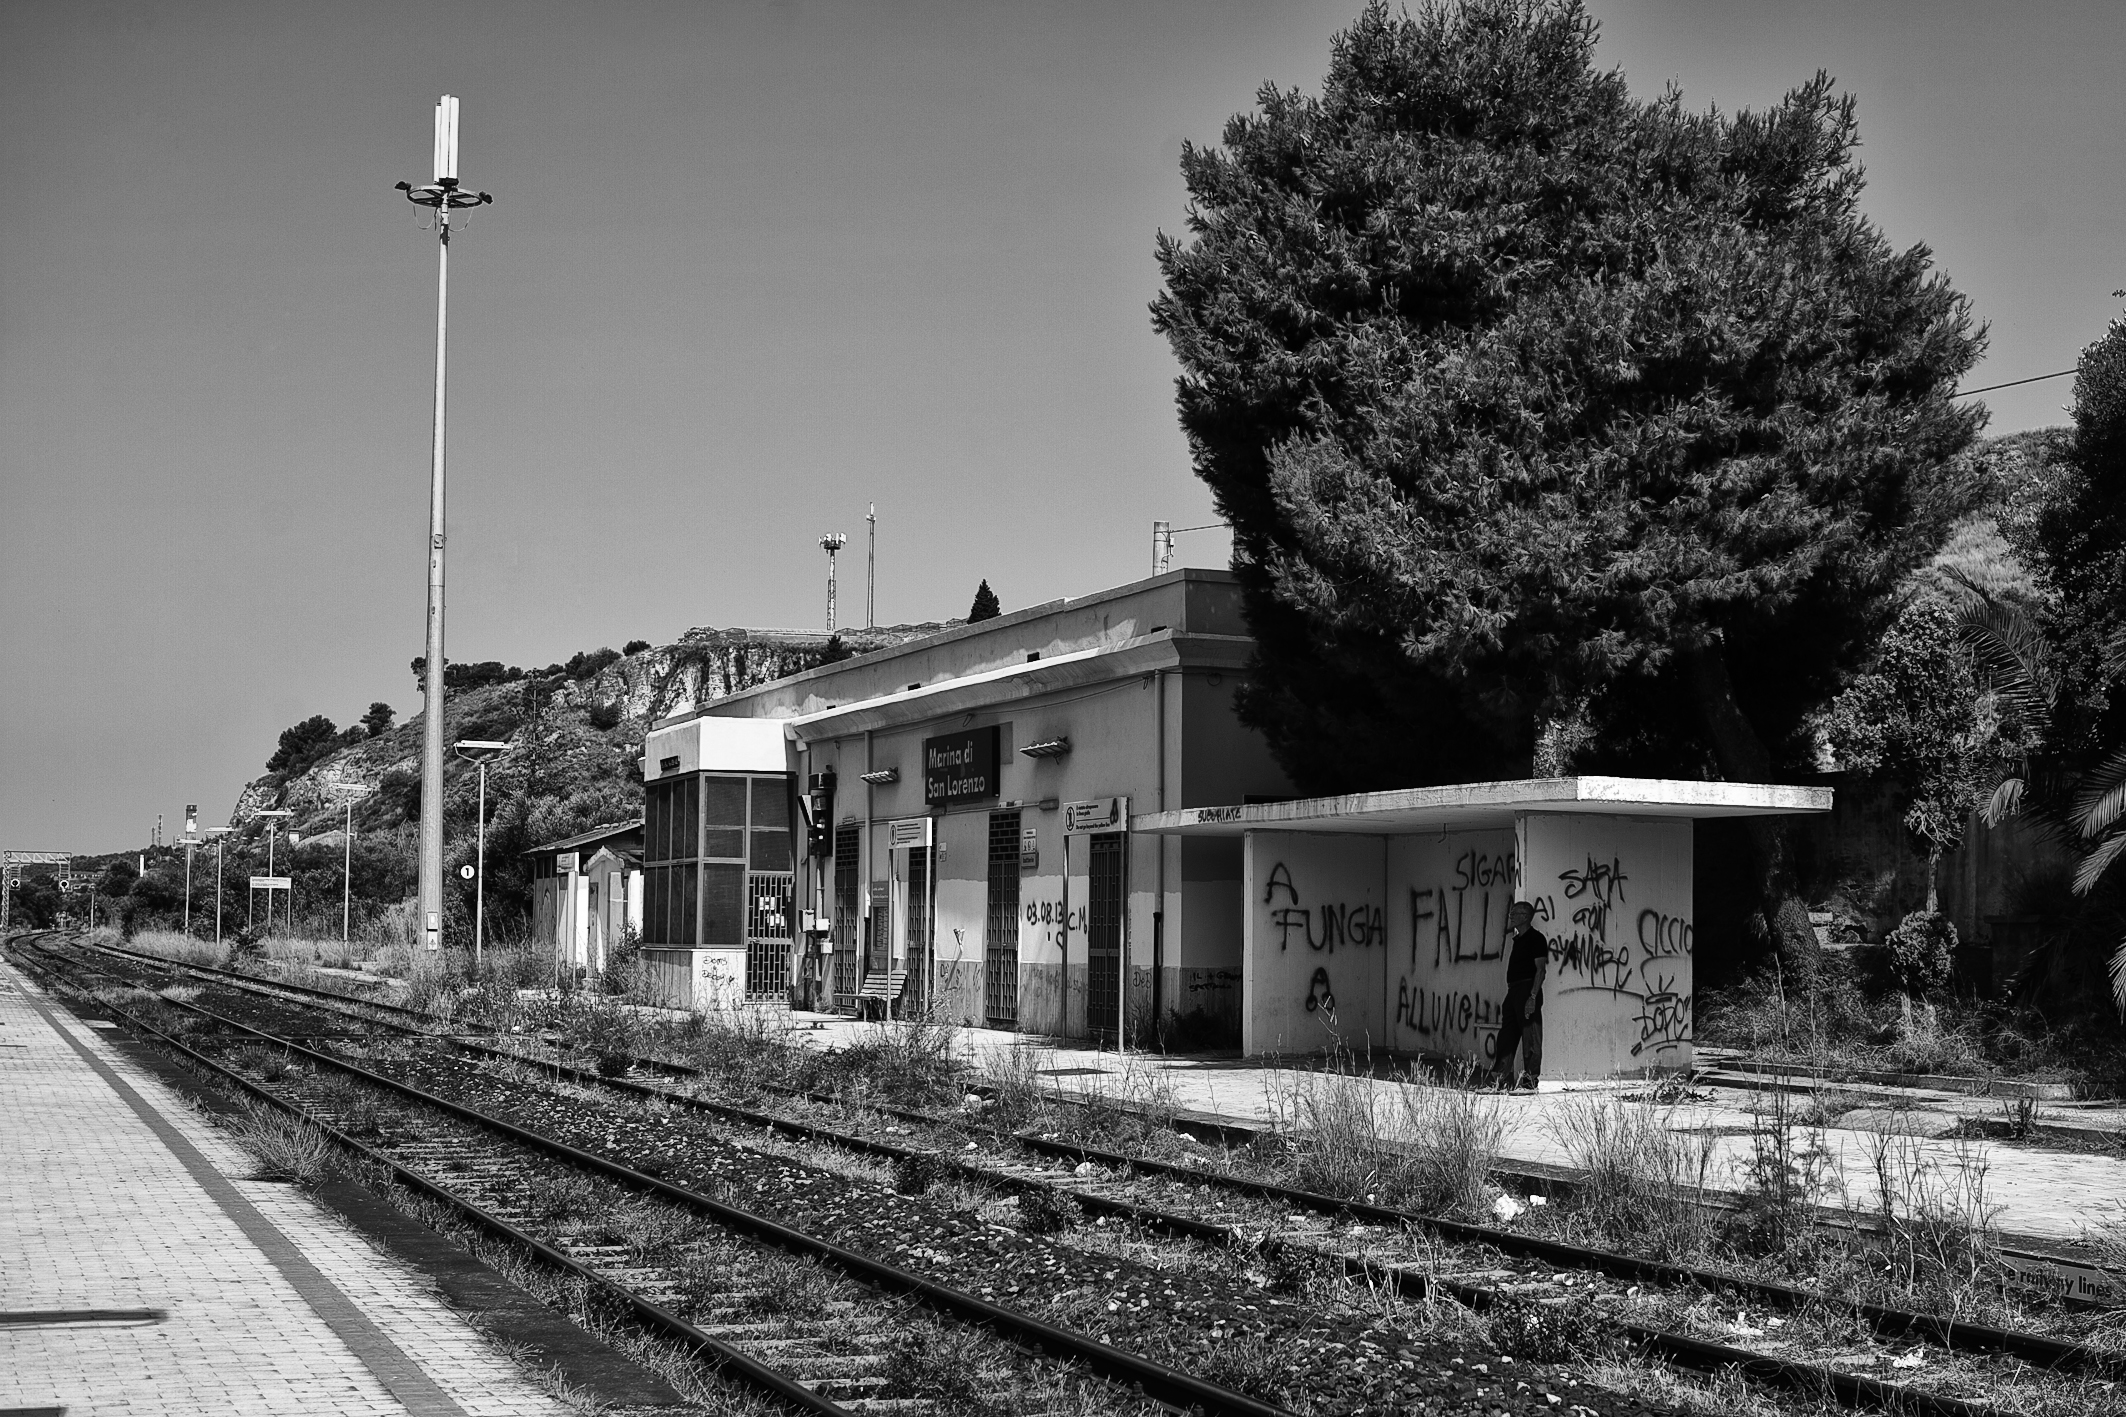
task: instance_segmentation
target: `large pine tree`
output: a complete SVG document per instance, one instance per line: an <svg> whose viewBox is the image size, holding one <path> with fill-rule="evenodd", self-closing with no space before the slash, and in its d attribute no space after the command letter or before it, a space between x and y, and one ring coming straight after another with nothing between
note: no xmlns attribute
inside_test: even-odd
<svg viewBox="0 0 2126 1417"><path fill-rule="evenodd" d="M1800 727L1887 618L1896 579L1936 544L1965 494L1950 466L1982 418L1949 397L1981 349L1967 307L1919 246L1897 252L1860 213L1854 105L1820 75L1762 113L1688 112L1677 93L1642 102L1594 63L1595 27L1575 0L1471 0L1399 16L1376 4L1337 40L1321 97L1266 87L1215 149L1185 149L1190 235L1157 248L1166 287L1152 311L1182 365L1177 401L1198 469L1229 520L1261 662L1243 707L1305 789L1331 791L1522 775L1539 765L1762 781L1798 766ZM1756 837L1768 927L1802 938L1778 830Z"/></svg>

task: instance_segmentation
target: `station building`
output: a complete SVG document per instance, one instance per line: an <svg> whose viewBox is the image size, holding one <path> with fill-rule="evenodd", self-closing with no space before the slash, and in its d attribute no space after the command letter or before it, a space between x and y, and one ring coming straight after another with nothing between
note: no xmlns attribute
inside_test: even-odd
<svg viewBox="0 0 2126 1417"><path fill-rule="evenodd" d="M959 1021L1076 1038L1148 1037L1159 1018L1212 1042L1239 1039L1240 843L1131 833L1131 813L1289 797L1293 790L1260 737L1241 725L1233 707L1253 649L1231 574L1188 568L1089 596L1029 608L743 691L653 727L646 745L648 955L665 991L697 1003L792 996L815 1007L853 1008L861 996ZM823 855L806 850L805 826L814 816Z"/></svg>
<svg viewBox="0 0 2126 1417"><path fill-rule="evenodd" d="M1829 810L1828 789L1587 777L1475 784L1299 801L1262 740L1234 711L1253 651L1233 576L1193 568L966 626L743 691L653 726L646 743L643 942L656 988L694 1006L788 1001L813 1008L894 1010L1066 1038L1302 1055L1325 1046L1463 1057L1488 1066L1504 988L1505 907L1518 896L1531 900L1553 948L1546 1002L1546 1076L1601 1076L1689 1065L1694 820Z"/></svg>

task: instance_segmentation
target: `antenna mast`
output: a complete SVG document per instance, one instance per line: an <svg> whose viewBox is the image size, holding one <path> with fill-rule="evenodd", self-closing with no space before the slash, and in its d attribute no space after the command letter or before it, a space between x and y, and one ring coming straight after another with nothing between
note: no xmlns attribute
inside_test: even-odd
<svg viewBox="0 0 2126 1417"><path fill-rule="evenodd" d="M821 536L818 544L826 551L829 563L827 583L827 629L831 637L836 627L836 555L846 544L849 539L846 534L836 532Z"/></svg>

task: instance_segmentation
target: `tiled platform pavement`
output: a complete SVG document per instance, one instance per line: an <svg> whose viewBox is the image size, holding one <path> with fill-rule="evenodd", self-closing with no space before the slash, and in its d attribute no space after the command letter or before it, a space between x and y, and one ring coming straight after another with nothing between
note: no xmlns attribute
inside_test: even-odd
<svg viewBox="0 0 2126 1417"><path fill-rule="evenodd" d="M250 1159L159 1082L144 1073L9 966L0 962L0 1409L63 1410L68 1414L419 1414L424 1417L566 1413L436 1296L431 1284L289 1186L246 1180ZM161 1310L161 1319L79 1320L97 1310Z"/></svg>

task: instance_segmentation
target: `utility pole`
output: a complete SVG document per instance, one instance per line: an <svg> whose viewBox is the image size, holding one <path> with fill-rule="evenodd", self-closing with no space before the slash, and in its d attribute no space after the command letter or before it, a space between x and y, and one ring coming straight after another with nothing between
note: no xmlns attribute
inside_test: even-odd
<svg viewBox="0 0 2126 1417"><path fill-rule="evenodd" d="M875 628L875 578L876 556L876 531L877 521L875 503L869 503L867 512L868 536L867 564L866 628Z"/></svg>
<svg viewBox="0 0 2126 1417"><path fill-rule="evenodd" d="M846 545L848 538L844 533L830 533L819 538L819 545L826 551L829 564L827 583L827 629L831 637L836 627L836 559L838 551Z"/></svg>
<svg viewBox="0 0 2126 1417"><path fill-rule="evenodd" d="M435 209L439 249L438 299L432 441L421 810L419 838L418 906L425 946L430 953L440 951L442 931L444 712L445 689L444 610L447 295L451 212L492 202L490 194L460 190L458 174L458 99L444 94L435 109L434 183L417 188L404 181L396 185L412 202Z"/></svg>

